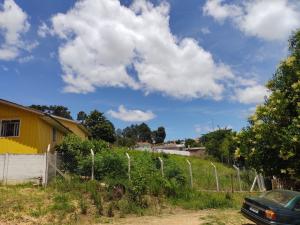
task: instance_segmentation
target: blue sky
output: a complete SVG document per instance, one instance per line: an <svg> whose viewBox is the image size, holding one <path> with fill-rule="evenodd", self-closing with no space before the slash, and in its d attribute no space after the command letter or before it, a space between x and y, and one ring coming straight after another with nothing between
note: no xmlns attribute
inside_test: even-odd
<svg viewBox="0 0 300 225"><path fill-rule="evenodd" d="M72 112L73 118L81 110L88 112L94 109L104 112L117 128L123 128L133 123L147 122L153 130L162 125L167 129L167 139L196 137L217 127L230 127L237 131L247 124L247 117L268 93L264 87L265 82L272 77L277 65L287 54L287 40L292 31L300 27L300 7L298 1L288 0L249 0L245 1L207 0L132 1L104 0L69 1L33 0L0 0L0 97L23 105L38 104L57 104L67 106Z"/></svg>

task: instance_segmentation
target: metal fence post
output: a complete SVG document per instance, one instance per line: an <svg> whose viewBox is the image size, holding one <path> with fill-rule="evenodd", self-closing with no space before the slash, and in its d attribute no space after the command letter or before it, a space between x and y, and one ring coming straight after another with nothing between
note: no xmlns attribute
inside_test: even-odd
<svg viewBox="0 0 300 225"><path fill-rule="evenodd" d="M94 180L94 152L91 148L90 152L91 150L92 159L92 163L91 176L91 180Z"/></svg>
<svg viewBox="0 0 300 225"><path fill-rule="evenodd" d="M163 178L164 176L164 163L162 159L160 158L162 157L158 157L159 160L161 165L161 172Z"/></svg>
<svg viewBox="0 0 300 225"><path fill-rule="evenodd" d="M242 193L242 188L240 174L240 169L235 165L232 166L237 170L238 181L239 183L239 188Z"/></svg>
<svg viewBox="0 0 300 225"><path fill-rule="evenodd" d="M211 164L214 168L215 175L216 181L217 191L219 192L220 191L219 186L219 181L216 167L211 161Z"/></svg>
<svg viewBox="0 0 300 225"><path fill-rule="evenodd" d="M190 178L191 188L193 188L193 177L192 170L192 166L189 160L187 159L185 160L187 161L189 168Z"/></svg>
<svg viewBox="0 0 300 225"><path fill-rule="evenodd" d="M128 177L130 181L131 179L131 159L128 153L126 151L126 155L128 160Z"/></svg>

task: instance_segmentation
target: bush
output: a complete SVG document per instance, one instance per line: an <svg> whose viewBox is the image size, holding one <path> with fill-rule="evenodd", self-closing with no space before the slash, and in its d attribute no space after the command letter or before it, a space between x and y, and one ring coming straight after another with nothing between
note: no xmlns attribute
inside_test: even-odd
<svg viewBox="0 0 300 225"><path fill-rule="evenodd" d="M79 175L86 175L86 171L81 171L83 161L90 159L89 163L90 162L91 162L90 156L91 154L90 150L93 149L94 153L96 154L109 149L109 145L107 142L99 140L83 140L77 136L73 134L66 136L62 142L62 143L56 146L56 150L60 153L61 153L62 161L62 165L63 169L71 173L73 173Z"/></svg>

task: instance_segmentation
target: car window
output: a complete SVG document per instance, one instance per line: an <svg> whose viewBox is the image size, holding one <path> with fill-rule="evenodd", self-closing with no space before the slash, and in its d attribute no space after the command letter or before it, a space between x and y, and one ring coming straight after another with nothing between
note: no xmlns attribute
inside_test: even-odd
<svg viewBox="0 0 300 225"><path fill-rule="evenodd" d="M300 200L298 200L295 205L294 208L294 210L300 212Z"/></svg>
<svg viewBox="0 0 300 225"><path fill-rule="evenodd" d="M269 191L271 192L267 192L260 197L262 197L273 201L278 203L282 205L284 205L286 204L296 196L296 194L292 192L275 191Z"/></svg>

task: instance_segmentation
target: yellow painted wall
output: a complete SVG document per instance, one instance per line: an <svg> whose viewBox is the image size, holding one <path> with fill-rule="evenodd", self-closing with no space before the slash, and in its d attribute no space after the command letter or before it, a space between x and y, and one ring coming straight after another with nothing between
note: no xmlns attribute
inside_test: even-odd
<svg viewBox="0 0 300 225"><path fill-rule="evenodd" d="M38 152L39 151L35 148L25 145L22 144L16 141L9 139L4 138L0 138L0 154L6 153L21 154L37 154Z"/></svg>
<svg viewBox="0 0 300 225"><path fill-rule="evenodd" d="M52 143L52 126L41 119L39 115L34 113L23 110L12 106L8 106L0 103L0 119L20 119L20 128L19 137L12 137L6 138L0 137L0 153L4 153L8 152L13 153L19 153L23 154L30 153L42 153L46 151L49 143L53 146L61 141L63 137L63 134L57 130L57 139L56 143Z"/></svg>
<svg viewBox="0 0 300 225"><path fill-rule="evenodd" d="M65 126L69 128L72 132L83 139L87 139L88 137L85 132L81 129L79 127L76 123L62 119L56 118L57 119Z"/></svg>

